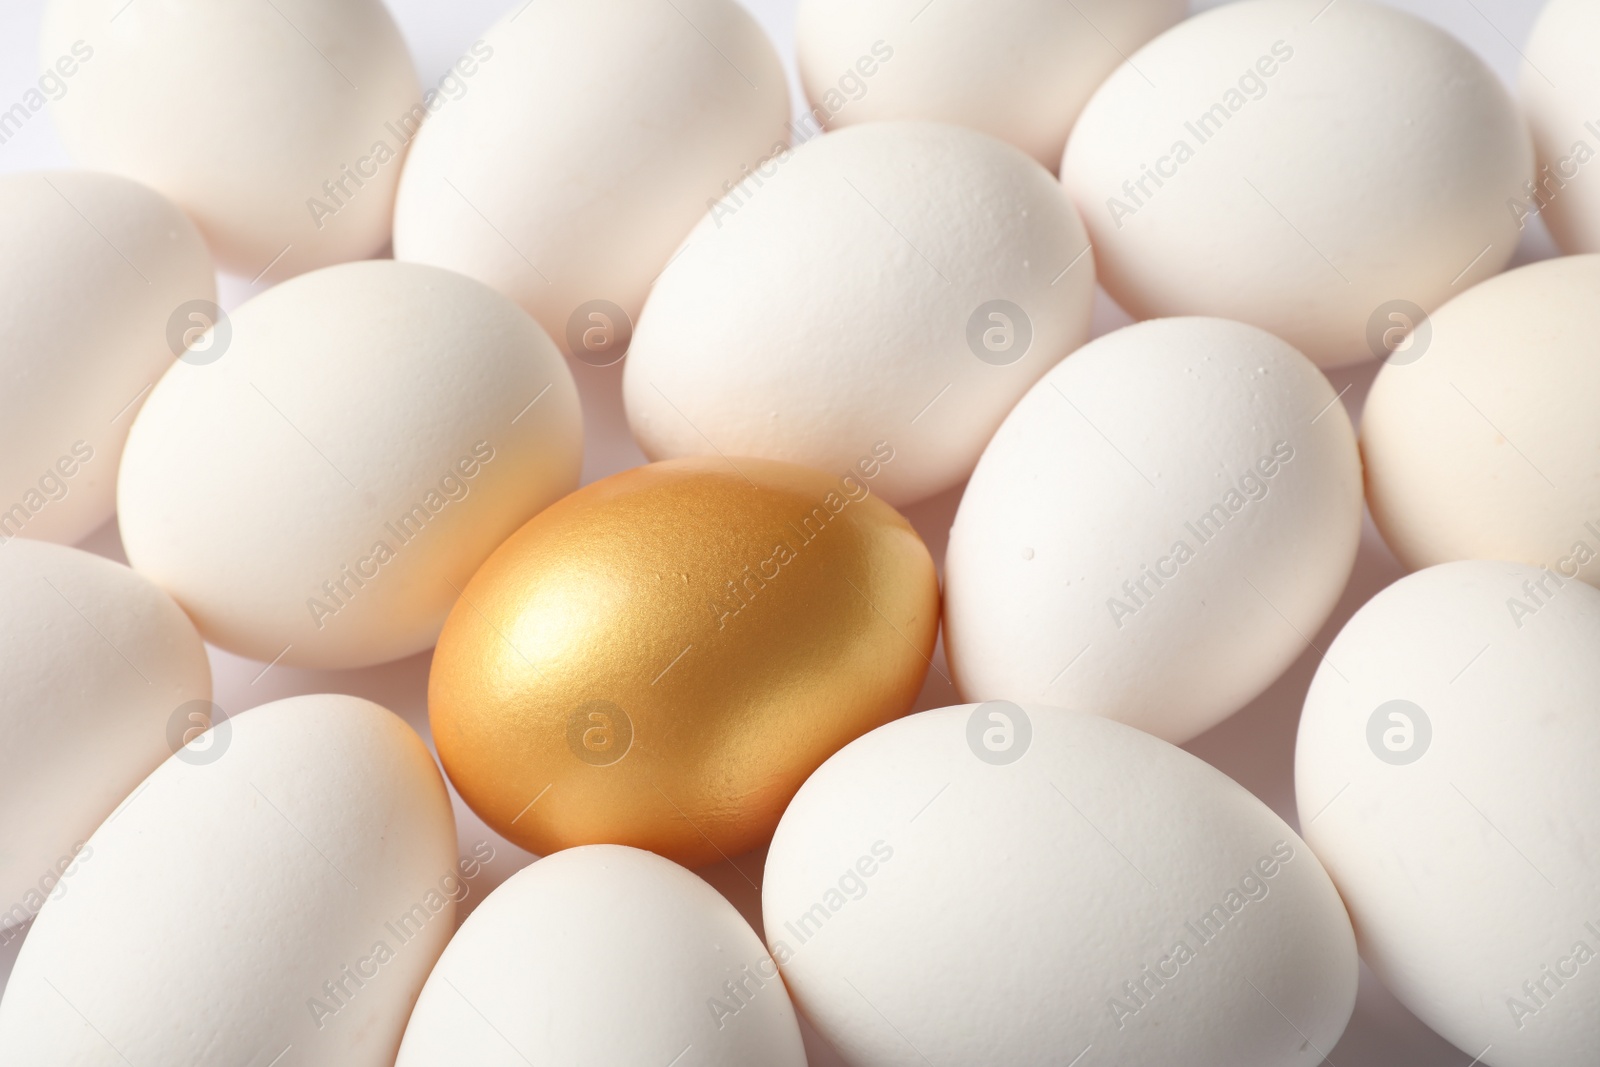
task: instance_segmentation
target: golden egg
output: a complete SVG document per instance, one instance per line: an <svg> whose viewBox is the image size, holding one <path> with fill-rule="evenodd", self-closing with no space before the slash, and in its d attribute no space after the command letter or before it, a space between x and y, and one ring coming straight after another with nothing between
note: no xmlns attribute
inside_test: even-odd
<svg viewBox="0 0 1600 1067"><path fill-rule="evenodd" d="M634 845L694 867L749 851L768 840L789 800L811 772L848 741L911 710L934 650L939 612L938 584L929 551L907 520L872 492L872 480L894 454L884 444L844 476L758 459L681 459L640 467L586 486L529 521L488 559L461 593L435 651L429 689L430 719L441 761L465 801L496 831L536 854L599 841Z"/></svg>

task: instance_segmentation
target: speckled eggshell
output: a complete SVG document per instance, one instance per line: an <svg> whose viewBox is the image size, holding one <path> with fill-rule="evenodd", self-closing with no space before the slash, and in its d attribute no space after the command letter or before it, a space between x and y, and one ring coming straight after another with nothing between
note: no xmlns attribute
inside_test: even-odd
<svg viewBox="0 0 1600 1067"><path fill-rule="evenodd" d="M0 175L0 291L7 295L0 316L0 541L19 536L69 543L79 541L113 516L118 459L139 404L182 348L182 333L192 326L183 309L193 301L215 301L214 265L198 232L178 208L148 188L112 175L82 172L35 172ZM174 316L181 321L176 348L168 338Z"/></svg>
<svg viewBox="0 0 1600 1067"><path fill-rule="evenodd" d="M267 1064L292 1048L293 1062L311 1067L387 1067L393 1063L409 1009L454 926L454 898L460 895L453 816L443 782L423 742L404 722L379 706L354 697L317 694L274 702L227 720L157 769L89 839L92 857L44 909L28 936L0 1003L0 1062L23 1064L160 1064L166 1067Z"/></svg>
<svg viewBox="0 0 1600 1067"><path fill-rule="evenodd" d="M1059 166L1070 128L1094 90L1132 52L1183 18L1189 8L1185 0L1026 0L999 5L987 0L905 0L868 4L853 0L803 0L799 7L797 35L800 71L810 105L809 128L835 128L869 121L922 119L960 124L1011 142L1051 169Z"/></svg>
<svg viewBox="0 0 1600 1067"><path fill-rule="evenodd" d="M4 826L4 848L0 848L0 929L25 923L53 892L68 892L79 867L94 858L82 850L91 833L152 770L188 739L185 733L208 718L212 679L205 649L191 622L168 596L125 566L76 549L18 539L0 546L0 759L0 821Z"/></svg>
<svg viewBox="0 0 1600 1067"><path fill-rule="evenodd" d="M1306 358L1278 338L1241 323L1191 317L1138 324L1098 339L1051 372L1019 403L989 445L966 490L952 527L946 561L945 641L954 680L965 699L1035 699L1116 718L1181 744L1251 701L1298 657L1332 611L1354 566L1362 515L1360 462L1350 421L1329 382Z"/></svg>
<svg viewBox="0 0 1600 1067"><path fill-rule="evenodd" d="M1395 996L1432 1028L1489 1067L1566 1067L1590 1061L1600 1041L1600 798L1600 656L1600 590L1513 562L1464 561L1434 567L1402 579L1361 608L1331 645L1306 698L1296 753L1296 787L1302 826L1351 910L1364 959Z"/></svg>
<svg viewBox="0 0 1600 1067"><path fill-rule="evenodd" d="M1355 939L1335 888L1305 843L1260 801L1215 769L1150 735L1106 719L1039 706L999 702L922 712L875 730L839 752L810 778L786 813L767 856L762 899L766 938L798 1007L853 1067L1002 1063L1016 1067L1059 1067L1078 1057L1111 1067L1169 1064L1315 1067L1336 1044L1353 1009L1357 978Z"/></svg>
<svg viewBox="0 0 1600 1067"><path fill-rule="evenodd" d="M204 366L178 361L152 392L130 435L118 485L122 538L132 564L175 597L211 643L258 660L340 669L388 661L431 647L461 587L496 546L543 507L576 487L581 461L581 418L572 375L544 331L512 302L475 281L438 268L378 261L338 266L303 276L257 296L231 315L232 344Z"/></svg>
<svg viewBox="0 0 1600 1067"><path fill-rule="evenodd" d="M1011 145L959 127L932 123L872 123L818 137L781 159L722 201L699 225L651 292L624 374L624 398L633 435L648 456L750 455L843 472L885 447L896 453L879 478L879 493L901 507L959 484L1010 407L1043 373L1087 339L1095 274L1082 223L1069 200L1044 169Z"/></svg>
<svg viewBox="0 0 1600 1067"><path fill-rule="evenodd" d="M1536 187L1517 200L1514 213L1524 224L1535 215L1543 220L1560 247L1568 253L1600 253L1600 67L1594 58L1600 50L1600 7L1587 0L1548 0L1525 47L1519 94L1533 135L1540 165Z"/></svg>
<svg viewBox="0 0 1600 1067"><path fill-rule="evenodd" d="M481 280L515 299L562 345L590 362L615 362L626 350L625 339L651 285L684 237L714 201L758 164L789 144L789 90L782 63L758 24L736 0L675 0L669 3L638 3L633 0L534 0L514 6L482 39L486 56L467 93L426 125L407 160L395 215L395 257L451 268ZM585 341L591 327L605 332L604 341Z"/></svg>
<svg viewBox="0 0 1600 1067"><path fill-rule="evenodd" d="M597 845L562 851L526 867L493 892L462 925L430 976L410 1020L396 1067L523 1067L532 1062L588 1067L679 1063L711 1067L805 1067L806 1059L794 1010L777 970L758 937L728 901L694 874L652 853L621 846Z"/></svg>
<svg viewBox="0 0 1600 1067"><path fill-rule="evenodd" d="M39 43L41 66L54 69L63 57L78 61L64 93L49 106L56 126L77 163L139 179L173 199L195 220L224 268L249 278L281 279L314 268L373 255L386 245L407 130L428 114L406 45L382 0L167 0L135 4L122 0L48 0Z"/></svg>
<svg viewBox="0 0 1600 1067"><path fill-rule="evenodd" d="M1325 367L1380 357L1387 310L1402 301L1425 312L1504 267L1514 253L1521 231L1507 204L1533 175L1533 149L1525 124L1504 85L1474 52L1434 24L1370 0L1242 0L1199 14L1150 42L1112 75L1084 109L1063 157L1063 180L1084 213L1106 291L1136 319L1189 314L1217 315L1256 324L1286 339Z"/></svg>
<svg viewBox="0 0 1600 1067"><path fill-rule="evenodd" d="M1378 527L1400 560L1413 569L1459 559L1501 559L1548 567L1562 575L1600 584L1600 431L1593 398L1600 395L1600 361L1595 358L1600 318L1600 254L1538 262L1483 283L1435 312L1403 362L1395 359L1379 373L1366 402L1361 433L1369 504Z"/></svg>

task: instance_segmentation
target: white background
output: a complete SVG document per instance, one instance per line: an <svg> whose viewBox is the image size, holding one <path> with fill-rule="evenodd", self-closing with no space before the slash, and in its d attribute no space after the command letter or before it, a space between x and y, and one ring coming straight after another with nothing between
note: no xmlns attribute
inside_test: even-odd
<svg viewBox="0 0 1600 1067"><path fill-rule="evenodd" d="M1238 715L1184 747L1234 777L1297 827L1292 784L1293 746L1300 705L1319 658L1310 648L1285 677ZM429 654L366 670L338 672L270 668L212 649L216 703L230 715L287 695L321 692L355 693L391 708L427 737L426 692ZM1436 1036L1399 1005L1363 967L1361 991L1349 1030L1328 1060L1338 1067L1468 1067L1474 1060ZM423 84L432 84L497 19L521 0L387 0L410 44ZM1516 86L1521 49L1541 5L1540 0L1388 0L1445 27L1481 55L1511 86ZM644 462L627 432L618 395L621 366L601 370L572 364L583 395L586 424L585 483ZM0 0L0 102L17 101L39 76L35 45L44 0ZM1358 606L1403 573L1368 522L1355 576L1334 616L1313 644L1323 649ZM71 166L46 113L40 113L0 149L0 172ZM458 828L463 854L484 839L493 843L497 858L476 882L465 906L469 911L487 891L534 858L489 831L456 797ZM762 856L757 854L701 872L758 927ZM790 69L797 114L801 95L793 74L794 0L743 0L765 26ZM960 493L958 489L906 512L940 560ZM918 703L919 710L958 702L946 679L941 652ZM1332 375L1355 417L1375 369L1366 368ZM1516 264L1555 254L1543 230L1531 224ZM85 547L123 561L114 522L85 541ZM1097 336L1129 321L1101 295L1094 326ZM222 278L222 306L231 309L255 291L244 279ZM833 1067L841 1062L810 1032L806 1034L812 1067ZM9 973L20 941L0 950L0 981ZM1215 0L1196 0L1196 10L1218 6Z"/></svg>

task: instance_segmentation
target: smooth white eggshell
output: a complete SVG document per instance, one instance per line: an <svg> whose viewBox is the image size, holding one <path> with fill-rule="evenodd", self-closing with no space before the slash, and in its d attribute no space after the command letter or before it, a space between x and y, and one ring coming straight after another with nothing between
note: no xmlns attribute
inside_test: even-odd
<svg viewBox="0 0 1600 1067"><path fill-rule="evenodd" d="M1469 561L1438 566L1403 578L1362 607L1332 644L1307 696L1296 750L1296 789L1304 831L1349 905L1366 962L1405 1006L1458 1047L1491 1067L1566 1067L1591 1061L1600 1037L1600 780L1593 772L1600 753L1600 590L1515 563Z"/></svg>
<svg viewBox="0 0 1600 1067"><path fill-rule="evenodd" d="M207 734L208 760L187 761L179 753L158 768L88 840L93 855L40 914L22 949L0 1004L0 1061L21 1064L157 1064L180 1067L268 1063L291 1047L294 1062L312 1067L387 1067L392 1064L411 1005L455 924L451 886L459 886L453 818L443 782L423 742L403 721L375 704L353 697L318 694L279 701L224 721Z"/></svg>
<svg viewBox="0 0 1600 1067"><path fill-rule="evenodd" d="M1250 322L1285 338L1324 367L1366 361L1384 353L1369 336L1369 325L1385 306L1402 299L1427 311L1506 265L1521 234L1507 203L1533 175L1532 145L1518 108L1496 75L1464 44L1420 18L1368 0L1241 0L1191 18L1151 42L1108 79L1083 111L1065 152L1062 178L1085 215L1105 289L1136 319L1201 313Z"/></svg>
<svg viewBox="0 0 1600 1067"><path fill-rule="evenodd" d="M467 1062L482 1067L522 1067L534 1061L580 1067L682 1062L713 1067L805 1067L806 1059L793 1007L780 977L759 938L727 900L692 873L649 852L611 844L570 849L535 862L499 887L473 912L441 956L413 1011L396 1067L450 1067Z"/></svg>
<svg viewBox="0 0 1600 1067"><path fill-rule="evenodd" d="M36 912L75 859L75 850L133 789L184 741L193 711L206 721L212 680L204 645L190 621L167 595L127 567L76 549L18 539L0 547L0 757L0 813L5 842L0 861L0 927L17 925Z"/></svg>
<svg viewBox="0 0 1600 1067"><path fill-rule="evenodd" d="M1523 219L1536 215L1543 219L1558 245L1568 253L1600 253L1600 67L1595 58L1600 49L1600 7L1587 0L1547 0L1524 49L1519 94L1532 132L1540 166L1536 187L1521 198L1516 213Z"/></svg>
<svg viewBox="0 0 1600 1067"><path fill-rule="evenodd" d="M214 265L198 232L177 207L142 185L112 175L82 172L35 172L0 175L0 291L8 294L0 318L0 539L21 536L70 543L80 540L113 516L118 459L139 404L181 349L169 345L169 322L190 301L215 301Z"/></svg>
<svg viewBox="0 0 1600 1067"><path fill-rule="evenodd" d="M515 304L474 280L433 267L377 261L326 268L266 291L232 313L230 346L205 365L177 362L152 392L129 437L118 486L122 537L131 563L176 598L211 643L257 659L309 666L352 667L408 656L432 645L461 587L496 546L542 508L576 487L581 463L581 419L573 377L547 335Z"/></svg>
<svg viewBox="0 0 1600 1067"><path fill-rule="evenodd" d="M1052 371L1020 402L992 440L969 483L953 524L946 558L945 641L954 679L965 699L1035 699L1113 717L1180 744L1233 713L1265 689L1300 655L1334 608L1353 568L1362 518L1361 467L1351 424L1332 387L1314 365L1286 343L1249 325L1213 319L1174 319L1141 323L1096 340Z"/></svg>
<svg viewBox="0 0 1600 1067"><path fill-rule="evenodd" d="M872 455L893 452L872 485L892 504L905 505L954 486L969 474L984 444L1023 391L1087 338L1095 274L1081 222L1069 200L1045 170L1013 146L956 126L931 123L872 123L820 136L780 159L721 203L694 231L650 294L624 374L624 397L634 437L653 460L703 454L752 455L846 473ZM985 317L988 304L1007 300L1015 309L1004 322ZM993 329L1003 352L983 358L985 331Z"/></svg>
<svg viewBox="0 0 1600 1067"><path fill-rule="evenodd" d="M1353 1009L1358 965L1349 921L1331 882L1304 842L1254 796L1205 763L1142 732L1102 718L1034 705L993 704L949 708L913 715L866 734L830 759L803 786L781 821L767 858L762 898L766 937L799 1008L852 1066L1000 1063L1022 1067L1067 1064L1091 1047L1092 1062L1114 1067L1172 1064L1315 1067L1334 1046ZM1009 730L995 745L980 739L986 732ZM1180 942L1194 957L1178 964Z"/></svg>
<svg viewBox="0 0 1600 1067"><path fill-rule="evenodd" d="M1400 560L1413 569L1458 559L1504 559L1542 566L1600 585L1600 427L1593 398L1600 395L1600 362L1595 355L1600 323L1600 254L1538 262L1487 281L1436 311L1404 361L1395 360L1381 370L1366 401L1361 434L1369 502L1378 527Z"/></svg>
<svg viewBox="0 0 1600 1067"><path fill-rule="evenodd" d="M1052 170L1059 166L1069 130L1093 91L1129 54L1183 18L1189 8L1185 0L1025 0L998 5L989 0L899 0L868 4L853 0L801 0L797 28L799 68L811 107L811 124L833 128L878 120L934 120L966 126L1013 143Z"/></svg>
<svg viewBox="0 0 1600 1067"><path fill-rule="evenodd" d="M53 69L64 56L80 60L50 112L68 150L79 163L140 180L173 199L196 221L224 268L247 277L283 278L302 271L375 254L387 243L407 124L427 114L404 40L381 0L174 0L131 4L124 0L48 0L39 44L41 65Z"/></svg>
<svg viewBox="0 0 1600 1067"><path fill-rule="evenodd" d="M492 52L464 95L426 125L408 158L395 214L395 257L451 268L485 282L520 302L564 348L582 306L605 300L635 321L649 287L683 238L716 198L763 160L788 144L789 96L783 65L758 24L736 0L685 0L643 4L628 0L535 0L515 7L484 36L483 45ZM603 319L613 330L627 327L607 311Z"/></svg>

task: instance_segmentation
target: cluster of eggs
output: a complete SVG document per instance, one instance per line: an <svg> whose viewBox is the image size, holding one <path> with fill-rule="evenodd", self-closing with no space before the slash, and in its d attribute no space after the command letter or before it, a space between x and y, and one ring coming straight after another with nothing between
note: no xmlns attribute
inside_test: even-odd
<svg viewBox="0 0 1600 1067"><path fill-rule="evenodd" d="M50 76L72 81L51 111L81 170L0 177L0 812L0 939L32 924L0 1006L0 1063L90 1065L805 1064L797 1009L849 1064L1320 1064L1352 1016L1360 957L1425 1023L1492 1067L1576 1067L1600 1042L1600 430L1600 164L1600 9L1587 0L1551 0L1529 45L1520 101L1447 33L1371 0L1241 0L1188 20L1182 0L803 0L797 37L808 110L796 121L777 54L736 0L530 0L508 12L426 93L381 0L49 0L41 49ZM391 711L348 695L297 696L219 720L204 643L264 662L344 670L435 649L427 694L432 736L449 783L492 829L537 855L455 930L455 906L483 857L459 852L448 787L424 741ZM1354 567L1365 505L1410 574L1368 602L1323 653L1300 723L1295 774L1304 839L1246 790L1180 748L1278 680L1332 615ZM580 487L584 420L573 369L615 367L628 424L651 463ZM692 868L766 847L761 936ZM899 510L964 485L943 568ZM1359 435L1323 370L1381 358ZM1532 217L1544 219L1567 256L1503 273ZM912 714L941 638L961 705ZM217 307L214 266L275 284L227 315ZM70 547L116 513L130 568ZM1140 322L1089 343L1096 283Z"/></svg>

